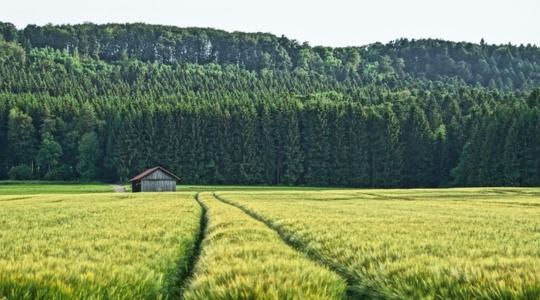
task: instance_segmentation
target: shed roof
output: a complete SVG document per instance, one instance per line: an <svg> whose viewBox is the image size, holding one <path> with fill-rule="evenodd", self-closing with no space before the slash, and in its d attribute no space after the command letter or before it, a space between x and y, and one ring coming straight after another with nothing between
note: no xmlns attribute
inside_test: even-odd
<svg viewBox="0 0 540 300"><path fill-rule="evenodd" d="M130 178L130 182L134 181L138 181L149 175L158 170L160 170L165 173L174 178L177 180L180 180L180 178L176 176L176 175L162 167L158 166L146 170L136 176L131 179Z"/></svg>

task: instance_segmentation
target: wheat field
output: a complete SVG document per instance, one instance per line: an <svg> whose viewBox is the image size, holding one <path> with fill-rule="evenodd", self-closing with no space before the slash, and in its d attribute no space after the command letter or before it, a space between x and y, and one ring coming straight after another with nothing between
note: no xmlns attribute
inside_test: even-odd
<svg viewBox="0 0 540 300"><path fill-rule="evenodd" d="M316 260L321 261L339 271L350 283L357 293L368 298L393 299L540 299L540 189L436 189L432 190L370 190L287 192L217 193L227 201L242 207L256 216L265 220L288 240L297 244L301 250Z"/></svg>
<svg viewBox="0 0 540 300"><path fill-rule="evenodd" d="M341 299L345 297L346 285L344 280L326 268L310 260L304 255L287 246L275 232L262 223L252 218L240 210L215 199L211 193L202 193L199 198L201 202L207 209L208 224L206 236L202 244L202 250L200 258L195 269L194 277L185 294L185 299Z"/></svg>
<svg viewBox="0 0 540 300"><path fill-rule="evenodd" d="M177 292L187 267L199 229L201 209L190 193L150 195L113 194L48 195L30 196L0 196L0 298L15 299L164 299Z"/></svg>
<svg viewBox="0 0 540 300"><path fill-rule="evenodd" d="M21 190L13 190L11 195L0 195L0 299L360 299L540 299L540 188L417 189L399 190L250 188L229 186L220 191L218 186L207 187L196 196L197 186L186 187L184 193L114 193L54 194L61 186L50 187L41 195L21 184ZM71 192L95 187L69 187Z"/></svg>

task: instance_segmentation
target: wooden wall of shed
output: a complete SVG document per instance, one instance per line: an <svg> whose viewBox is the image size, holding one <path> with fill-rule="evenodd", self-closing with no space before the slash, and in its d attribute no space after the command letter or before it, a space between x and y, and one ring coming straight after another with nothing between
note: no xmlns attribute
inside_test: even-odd
<svg viewBox="0 0 540 300"><path fill-rule="evenodd" d="M176 180L164 179L166 180L150 180L146 178L141 181L141 191L144 192L159 192L172 191L176 191Z"/></svg>
<svg viewBox="0 0 540 300"><path fill-rule="evenodd" d="M158 170L155 171L143 178L143 180L174 180L176 179L172 177L166 173L158 169Z"/></svg>

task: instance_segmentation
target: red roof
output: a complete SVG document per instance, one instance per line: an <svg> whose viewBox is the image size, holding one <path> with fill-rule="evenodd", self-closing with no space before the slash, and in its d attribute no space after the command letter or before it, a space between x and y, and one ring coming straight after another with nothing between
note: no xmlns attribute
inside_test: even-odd
<svg viewBox="0 0 540 300"><path fill-rule="evenodd" d="M175 175L171 172L163 168L164 167L156 166L158 167L151 168L144 171L131 179L130 178L130 182L133 181L138 181L151 174L157 170L160 170L169 175L177 180L180 180L180 178Z"/></svg>

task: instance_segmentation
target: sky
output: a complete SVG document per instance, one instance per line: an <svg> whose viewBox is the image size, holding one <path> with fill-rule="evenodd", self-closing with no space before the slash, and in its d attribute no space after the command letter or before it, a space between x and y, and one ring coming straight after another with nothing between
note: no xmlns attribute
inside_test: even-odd
<svg viewBox="0 0 540 300"><path fill-rule="evenodd" d="M73 24L85 22L108 23L144 22L151 24L176 25L182 27L211 27L229 31L268 32L278 35L283 35L301 42L307 41L311 45L338 46L359 46L377 42L386 42L401 38L438 38L455 41L479 42L482 37L489 44L540 44L540 0L335 0L331 1L309 0L274 0L270 1L244 0L88 0L0 0L0 21L13 23L20 29L29 24Z"/></svg>

